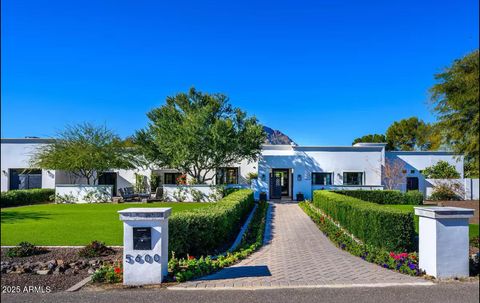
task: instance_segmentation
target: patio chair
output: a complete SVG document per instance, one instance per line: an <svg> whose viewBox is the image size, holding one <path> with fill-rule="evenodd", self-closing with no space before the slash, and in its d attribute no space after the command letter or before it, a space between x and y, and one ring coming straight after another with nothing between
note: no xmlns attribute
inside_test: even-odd
<svg viewBox="0 0 480 303"><path fill-rule="evenodd" d="M123 189L119 189L120 195L121 195L123 200L126 201L131 201L138 198L139 196L133 192L133 187L127 187Z"/></svg>
<svg viewBox="0 0 480 303"><path fill-rule="evenodd" d="M163 187L157 187L155 192L152 198L148 200L153 201L161 201L163 200L163 196L164 190L163 192Z"/></svg>

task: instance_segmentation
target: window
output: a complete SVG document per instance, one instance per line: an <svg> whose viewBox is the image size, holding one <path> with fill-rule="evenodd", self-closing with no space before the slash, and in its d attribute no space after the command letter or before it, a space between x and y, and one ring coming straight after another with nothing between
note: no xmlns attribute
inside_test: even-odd
<svg viewBox="0 0 480 303"><path fill-rule="evenodd" d="M312 185L332 185L332 173L312 173Z"/></svg>
<svg viewBox="0 0 480 303"><path fill-rule="evenodd" d="M39 169L11 169L9 174L10 178L10 190L25 189L42 188L42 171Z"/></svg>
<svg viewBox="0 0 480 303"><path fill-rule="evenodd" d="M216 180L216 184L238 184L238 170L237 166L232 168L221 168L217 171Z"/></svg>
<svg viewBox="0 0 480 303"><path fill-rule="evenodd" d="M183 174L179 173L164 173L164 184L170 185L173 184L177 184L177 179Z"/></svg>
<svg viewBox="0 0 480 303"><path fill-rule="evenodd" d="M344 172L343 175L343 184L346 185L363 185L363 173L361 172Z"/></svg>

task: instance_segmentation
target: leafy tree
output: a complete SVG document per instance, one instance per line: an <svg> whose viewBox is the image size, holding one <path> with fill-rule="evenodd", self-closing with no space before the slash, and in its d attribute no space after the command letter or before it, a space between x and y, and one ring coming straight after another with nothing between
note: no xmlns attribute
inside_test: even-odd
<svg viewBox="0 0 480 303"><path fill-rule="evenodd" d="M387 130L386 135L386 139L390 150L400 150L404 151L423 150L429 150L435 148L430 140L430 139L435 129L431 125L424 122L416 117L411 117L409 118L394 122Z"/></svg>
<svg viewBox="0 0 480 303"><path fill-rule="evenodd" d="M445 161L440 161L435 164L435 165L425 168L422 173L426 178L439 179L455 179L460 178L460 175L457 171L454 165L452 165Z"/></svg>
<svg viewBox="0 0 480 303"><path fill-rule="evenodd" d="M352 143L352 145L359 143L365 142L366 143L386 143L386 139L385 135L381 134L369 134L355 139Z"/></svg>
<svg viewBox="0 0 480 303"><path fill-rule="evenodd" d="M255 160L258 156L265 138L264 130L255 117L247 117L246 113L237 108L232 107L229 103L228 97L222 94L210 94L199 92L193 88L187 93L181 93L171 97L167 97L165 105L154 109L147 114L150 122L147 128L136 133L136 143L141 149L146 160L160 166L164 166L181 170L194 178L196 182L203 183L214 178L218 168L226 165L244 160Z"/></svg>
<svg viewBox="0 0 480 303"><path fill-rule="evenodd" d="M59 133L57 139L51 144L40 147L34 152L30 165L37 168L57 170L62 170L70 173L79 178L85 178L88 184L96 184L98 177L98 173L104 171L112 169L129 169L135 167L134 155L131 148L127 148L122 140L115 134L103 126L96 126L86 123L67 127L63 131Z"/></svg>
<svg viewBox="0 0 480 303"><path fill-rule="evenodd" d="M431 88L431 99L433 106L433 110L437 117L438 121L438 126L443 136L444 142L452 147L453 151L465 155L466 165L466 175L470 177L478 177L479 173L479 130L480 126L479 119L479 51L478 49L460 59L455 60L451 66L446 68L442 73L435 75L435 79L439 82Z"/></svg>

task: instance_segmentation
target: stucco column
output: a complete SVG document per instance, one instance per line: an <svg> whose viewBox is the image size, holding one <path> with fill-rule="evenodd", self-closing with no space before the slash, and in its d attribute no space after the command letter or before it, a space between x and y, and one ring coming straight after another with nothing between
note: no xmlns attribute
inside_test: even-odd
<svg viewBox="0 0 480 303"><path fill-rule="evenodd" d="M429 275L439 278L469 277L469 230L468 219L473 216L475 210L455 207L415 207L415 214L419 216L419 267Z"/></svg>
<svg viewBox="0 0 480 303"><path fill-rule="evenodd" d="M129 208L118 212L123 223L124 231L123 268L123 284L128 285L135 285L156 284L161 283L168 273L168 218L171 213L171 208Z"/></svg>

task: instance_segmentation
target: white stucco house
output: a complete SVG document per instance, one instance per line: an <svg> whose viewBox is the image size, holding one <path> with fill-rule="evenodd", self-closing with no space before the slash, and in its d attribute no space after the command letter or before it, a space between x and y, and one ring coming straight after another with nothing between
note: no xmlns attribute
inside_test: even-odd
<svg viewBox="0 0 480 303"><path fill-rule="evenodd" d="M314 189L365 189L380 190L385 188L382 170L388 161L396 161L402 164L401 181L397 188L403 191L410 190L420 190L425 194L430 183L421 175L422 170L442 160L452 164L463 179L463 156L441 151L413 152L386 152L384 143L360 143L353 146L342 146L336 147L322 146L270 145L264 145L258 161L252 162L244 161L240 163L226 165L217 172L217 177L212 180L211 184L227 184L241 186L250 186L254 189L257 199L261 192L265 192L269 199L295 199L297 193L302 193L306 199L310 199ZM1 139L1 191L17 189L40 188L52 188L64 184L74 184L79 182L64 172L31 168L29 162L32 155L38 147L51 143L53 139L27 138L23 139ZM175 184L181 173L174 169L138 169L136 170L114 170L101 173L98 183L113 186L114 195L118 195L118 189L132 186L135 182L135 174L140 174L150 181L152 175L158 176L158 186ZM250 185L246 182L248 173L257 173L259 178Z"/></svg>

